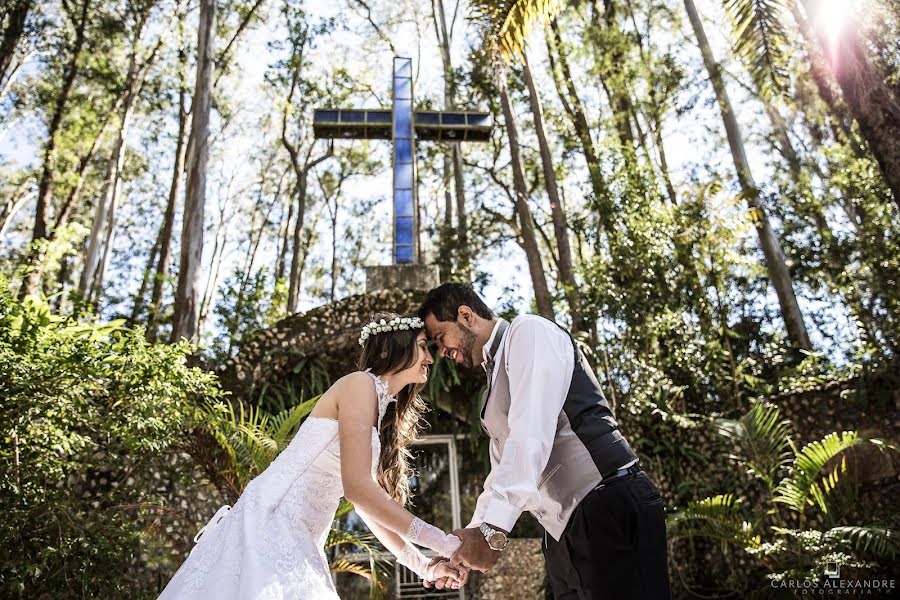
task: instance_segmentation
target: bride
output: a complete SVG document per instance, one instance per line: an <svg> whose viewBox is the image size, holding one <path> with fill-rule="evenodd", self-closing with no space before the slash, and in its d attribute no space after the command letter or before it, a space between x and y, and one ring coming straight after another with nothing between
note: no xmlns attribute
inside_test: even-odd
<svg viewBox="0 0 900 600"><path fill-rule="evenodd" d="M338 599L323 548L341 496L353 503L357 513L396 559L427 582L448 577L450 587L459 588L467 575L445 561L431 561L414 546L428 547L442 557L450 557L461 544L460 539L422 521L403 508L409 496L410 465L407 445L416 436L423 403L417 392L427 380L429 365L433 364L420 318L385 314L364 327L358 341L362 347L358 371L343 377L325 392L286 449L260 474L249 483L233 507L222 507L198 535L199 541L163 591L160 599L210 598L334 600Z"/></svg>

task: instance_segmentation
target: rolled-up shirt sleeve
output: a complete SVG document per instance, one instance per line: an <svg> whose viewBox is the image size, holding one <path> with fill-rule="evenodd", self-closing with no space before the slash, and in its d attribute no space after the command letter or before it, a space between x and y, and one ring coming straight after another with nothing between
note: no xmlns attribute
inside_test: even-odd
<svg viewBox="0 0 900 600"><path fill-rule="evenodd" d="M538 318L519 319L511 325L507 334L510 338L504 345L507 351L501 358L509 377L511 402L508 417L509 435L499 453L499 458L485 484L485 489L476 506L476 517L480 516L482 522L510 531L523 511L537 509L540 504L539 480L548 462L553 445L559 416L566 398L574 369L574 354L571 340L567 334L550 321Z"/></svg>

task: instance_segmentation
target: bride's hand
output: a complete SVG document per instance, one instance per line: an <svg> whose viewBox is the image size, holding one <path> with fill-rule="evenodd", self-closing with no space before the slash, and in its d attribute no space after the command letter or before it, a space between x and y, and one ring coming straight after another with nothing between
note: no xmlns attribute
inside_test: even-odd
<svg viewBox="0 0 900 600"><path fill-rule="evenodd" d="M467 581L467 572L462 568L454 566L449 562L445 560L435 566L434 576L436 581L446 578L443 588L458 589Z"/></svg>

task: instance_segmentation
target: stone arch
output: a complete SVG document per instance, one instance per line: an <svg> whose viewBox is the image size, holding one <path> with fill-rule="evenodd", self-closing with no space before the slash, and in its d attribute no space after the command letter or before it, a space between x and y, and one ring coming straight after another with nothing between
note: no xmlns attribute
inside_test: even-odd
<svg viewBox="0 0 900 600"><path fill-rule="evenodd" d="M223 386L241 400L250 399L263 383L284 381L301 358L311 356L319 357L331 375L347 373L354 370L359 352L358 339L360 329L376 312L389 311L405 314L414 312L425 298L425 291L391 288L352 296L284 318L255 336L243 346L235 357L227 361L219 372Z"/></svg>

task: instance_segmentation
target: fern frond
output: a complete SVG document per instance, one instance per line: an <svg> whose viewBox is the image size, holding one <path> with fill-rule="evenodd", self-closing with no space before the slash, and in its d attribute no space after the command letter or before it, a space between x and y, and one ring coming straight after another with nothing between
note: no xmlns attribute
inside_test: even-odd
<svg viewBox="0 0 900 600"><path fill-rule="evenodd" d="M764 94L768 95L785 90L787 79L787 56L788 36L782 20L785 16L786 0L723 0L723 5L731 20L736 54L741 57L752 77Z"/></svg>
<svg viewBox="0 0 900 600"><path fill-rule="evenodd" d="M346 515L354 509L354 505L346 499L342 498L338 507L335 513L335 520L339 519Z"/></svg>
<svg viewBox="0 0 900 600"><path fill-rule="evenodd" d="M331 573L351 573L372 580L372 571L368 568L356 563L351 562L343 559L339 559L332 562L330 566Z"/></svg>
<svg viewBox="0 0 900 600"><path fill-rule="evenodd" d="M863 442L855 432L831 433L821 440L813 442L798 451L790 469L790 475L781 482L775 490L774 500L785 505L798 514L802 514L808 506L816 506L826 515L829 511L829 496L836 487L846 470L846 463L844 459L830 471L820 478L828 463L848 449Z"/></svg>
<svg viewBox="0 0 900 600"><path fill-rule="evenodd" d="M876 560L893 561L900 551L896 533L887 528L875 526L839 526L826 531L823 537L827 540L846 542L860 555L864 555L870 552Z"/></svg>
<svg viewBox="0 0 900 600"><path fill-rule="evenodd" d="M743 548L759 546L760 537L754 533L755 528L753 524L744 520L741 513L741 500L730 494L710 497L700 501L692 502L682 511L669 516L666 527L671 538L702 537L713 539Z"/></svg>
<svg viewBox="0 0 900 600"><path fill-rule="evenodd" d="M781 418L781 413L778 407L770 403L758 402L747 413L737 420L718 420L718 432L738 446L738 453L732 457L745 463L751 473L766 483L770 490L774 488L777 475L790 461L790 439L791 431L790 422Z"/></svg>
<svg viewBox="0 0 900 600"><path fill-rule="evenodd" d="M358 532L332 528L329 533L324 548L328 548L345 545L357 546L363 551L369 553L379 552L379 548L376 544L376 539L371 533Z"/></svg>
<svg viewBox="0 0 900 600"><path fill-rule="evenodd" d="M289 444L301 422L312 410L322 395L318 395L292 408L282 411L271 419L272 437L277 443L280 449L284 449Z"/></svg>

